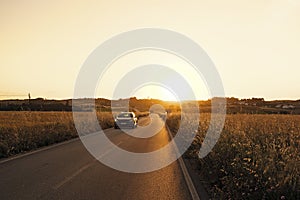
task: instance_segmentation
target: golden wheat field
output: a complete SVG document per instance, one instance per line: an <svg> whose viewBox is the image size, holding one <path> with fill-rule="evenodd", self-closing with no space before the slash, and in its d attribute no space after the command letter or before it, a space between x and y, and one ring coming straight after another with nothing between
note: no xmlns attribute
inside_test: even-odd
<svg viewBox="0 0 300 200"><path fill-rule="evenodd" d="M224 128L216 145L210 153L203 159L199 159L197 156L210 122L210 114L201 114L197 135L189 149L184 156L191 161L197 170L207 189L213 199L299 199L300 191L300 115L249 115L245 114L227 115ZM167 124L173 132L177 131L180 124L180 114L171 114L167 120ZM194 130L186 130L187 135Z"/></svg>
<svg viewBox="0 0 300 200"><path fill-rule="evenodd" d="M0 158L5 157L34 149L67 140L78 136L74 125L72 112L37 112L23 111L25 112L17 111L6 111L4 112L0 112ZM99 123L103 129L108 128L113 126L113 117L111 113L105 112L98 112L97 116ZM94 127L89 126L89 123L84 120L79 124L88 132L94 131ZM82 112L78 114L84 118L89 113Z"/></svg>

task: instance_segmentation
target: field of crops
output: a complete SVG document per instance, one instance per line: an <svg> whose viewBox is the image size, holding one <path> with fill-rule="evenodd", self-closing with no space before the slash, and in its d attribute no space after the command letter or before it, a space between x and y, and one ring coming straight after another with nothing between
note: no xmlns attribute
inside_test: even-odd
<svg viewBox="0 0 300 200"><path fill-rule="evenodd" d="M204 184L208 192L213 199L300 199L300 115L249 115L245 114L227 115L224 128L220 138L210 154L203 159L199 159L197 156L210 122L210 114L202 114L200 120L197 135L184 157L190 161L197 170L200 178L204 180ZM176 133L180 124L180 114L176 113L168 116L167 123L173 133ZM186 134L190 133L195 130L186 130Z"/></svg>
<svg viewBox="0 0 300 200"><path fill-rule="evenodd" d="M26 151L32 150L44 146L64 141L78 136L74 125L72 112L37 112L23 111L25 112L17 111L5 111L0 113L0 158L6 157ZM111 114L107 112L99 112L97 115L99 123L103 129L108 128L113 126L113 118ZM83 119L80 124L88 133L97 130L93 127L89 126L89 122ZM84 118L90 113L81 112L78 114Z"/></svg>

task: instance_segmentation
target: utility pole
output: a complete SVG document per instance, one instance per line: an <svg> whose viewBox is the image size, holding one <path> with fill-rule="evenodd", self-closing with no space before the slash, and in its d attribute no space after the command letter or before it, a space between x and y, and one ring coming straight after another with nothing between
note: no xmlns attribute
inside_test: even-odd
<svg viewBox="0 0 300 200"><path fill-rule="evenodd" d="M28 94L28 101L30 105L31 96L29 92Z"/></svg>

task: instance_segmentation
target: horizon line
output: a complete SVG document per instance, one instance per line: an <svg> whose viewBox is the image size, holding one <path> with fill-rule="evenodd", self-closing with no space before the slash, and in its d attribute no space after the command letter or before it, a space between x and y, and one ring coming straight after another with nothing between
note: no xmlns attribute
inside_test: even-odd
<svg viewBox="0 0 300 200"><path fill-rule="evenodd" d="M173 102L192 101L208 101L213 99L214 98L224 98L229 99L231 98L239 100L239 101L244 100L258 99L262 99L265 101L300 101L300 98L295 99L291 98L277 98L267 99L263 97L257 97L257 96L241 98L232 96L230 97L227 96L223 97L214 97L207 99L198 99L194 100L186 99L180 101L168 100L161 99L157 98L140 98L133 96L134 97L129 97L116 99L112 99L104 97L90 97L70 98L46 98L42 97L30 98L32 100L38 99L49 100L63 101L64 100L73 100L92 99L103 99L112 101L123 100L134 98L135 98L138 100L158 100L168 102ZM17 98L1 99L0 97L0 101L12 101L21 100L19 101L25 100L29 100L29 98ZM1 98L1 94L0 96Z"/></svg>

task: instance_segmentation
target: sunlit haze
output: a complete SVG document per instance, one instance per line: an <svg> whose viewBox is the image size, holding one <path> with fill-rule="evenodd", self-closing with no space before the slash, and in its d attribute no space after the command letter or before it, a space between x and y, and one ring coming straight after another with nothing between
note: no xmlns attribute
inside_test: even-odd
<svg viewBox="0 0 300 200"><path fill-rule="evenodd" d="M0 39L0 99L25 99L30 92L32 98L41 97L49 99L59 99L72 98L76 79L82 65L92 51L103 42L115 35L138 28L151 27L167 29L181 33L192 39L202 47L212 60L218 70L224 86L226 96L239 98L262 97L266 99L300 99L300 84L299 80L300 68L299 54L300 50L300 1L296 0L240 1L166 1L81 1L77 2L68 0L56 1L39 1L35 0L21 1L0 1L0 22L1 26ZM125 55L110 66L99 83L96 93L97 97L111 98L114 87L122 76L134 68L146 64L159 64L167 66L182 74L192 87L198 99L207 99L211 97L205 85L205 81L195 75L191 66L179 58L166 52L143 51ZM139 98L157 98L167 100L176 100L176 96L165 88L158 86L144 86L130 93Z"/></svg>

